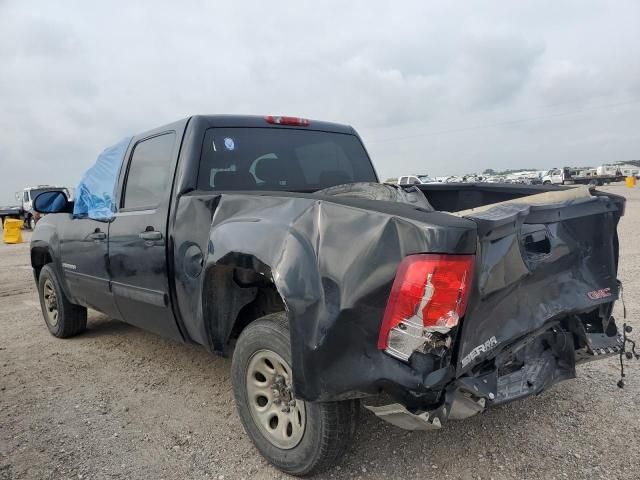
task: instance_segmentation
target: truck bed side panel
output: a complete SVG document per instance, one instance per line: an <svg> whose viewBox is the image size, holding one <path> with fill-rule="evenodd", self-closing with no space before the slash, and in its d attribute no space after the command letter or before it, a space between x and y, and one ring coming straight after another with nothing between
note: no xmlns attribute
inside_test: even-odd
<svg viewBox="0 0 640 480"><path fill-rule="evenodd" d="M233 309L228 298L216 298L216 289L207 289L205 283L210 270L226 265L256 272L273 281L288 310L291 329L294 374L296 393L306 400L325 400L374 392L389 378L411 389L424 389L424 378L414 370L377 349L377 336L391 286L399 262L407 255L420 252L473 253L476 246L475 223L439 213L419 212L420 221L349 205L348 198L336 202L321 200L312 195L204 194L195 192L180 198L174 235L174 255L177 296L181 315L191 338L223 353L234 314L206 319L202 301L212 294L214 300ZM196 277L187 273L190 254L195 249L204 252L204 270ZM404 205L405 210L415 216L414 207ZM396 213L403 210L395 203L392 207ZM371 206L382 204L371 200Z"/></svg>

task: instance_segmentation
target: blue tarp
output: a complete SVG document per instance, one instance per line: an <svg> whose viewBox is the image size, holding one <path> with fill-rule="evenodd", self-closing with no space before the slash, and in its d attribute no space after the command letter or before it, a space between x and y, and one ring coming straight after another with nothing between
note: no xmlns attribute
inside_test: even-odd
<svg viewBox="0 0 640 480"><path fill-rule="evenodd" d="M126 137L116 144L105 149L97 158L95 163L84 175L76 191L73 216L77 218L90 218L95 220L108 221L112 219L116 209L114 195L119 172L127 149L132 137Z"/></svg>

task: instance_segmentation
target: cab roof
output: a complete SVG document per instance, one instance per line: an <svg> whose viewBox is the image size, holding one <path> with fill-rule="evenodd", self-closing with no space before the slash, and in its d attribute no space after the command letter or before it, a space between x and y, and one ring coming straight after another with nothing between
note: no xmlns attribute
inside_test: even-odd
<svg viewBox="0 0 640 480"><path fill-rule="evenodd" d="M278 124L272 123L267 119L271 116L216 114L214 115L195 115L136 135L135 138L142 138L161 131L177 129L187 123L210 128L216 127L225 128L239 127L250 128L282 128L323 131L347 134L356 134L355 130L349 125L314 120L300 119L308 123L304 125ZM298 117L280 117L283 118L300 118Z"/></svg>

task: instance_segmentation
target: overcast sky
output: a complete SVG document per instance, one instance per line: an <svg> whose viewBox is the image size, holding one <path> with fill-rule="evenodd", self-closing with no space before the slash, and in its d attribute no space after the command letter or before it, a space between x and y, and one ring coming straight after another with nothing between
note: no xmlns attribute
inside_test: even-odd
<svg viewBox="0 0 640 480"><path fill-rule="evenodd" d="M102 149L122 138L196 113L288 114L351 124L360 132L382 178L415 172L442 175L506 168L590 165L640 158L640 1L525 1L511 2L341 1L129 2L0 0L0 203L11 202L14 192L29 184L52 183L74 186Z"/></svg>

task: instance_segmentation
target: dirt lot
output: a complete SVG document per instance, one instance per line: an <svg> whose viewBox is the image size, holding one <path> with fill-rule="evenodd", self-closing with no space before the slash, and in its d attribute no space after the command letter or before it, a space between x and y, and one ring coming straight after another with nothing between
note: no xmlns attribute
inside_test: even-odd
<svg viewBox="0 0 640 480"><path fill-rule="evenodd" d="M27 244L0 246L0 479L72 479L277 478L285 477L262 460L244 433L234 407L229 379L230 360L212 356L201 348L173 343L92 312L87 333L69 340L54 339L44 326L29 265ZM542 395L493 410L435 432L408 433L383 423L363 409L363 420L352 448L338 467L317 478L495 478L583 478L640 479L640 361L629 366L628 386L622 391L616 385L620 371L614 358L579 367L578 378L558 385ZM607 189L628 196L628 209L621 225L621 266L619 275L624 283L627 308L640 339L640 190L614 186Z"/></svg>

